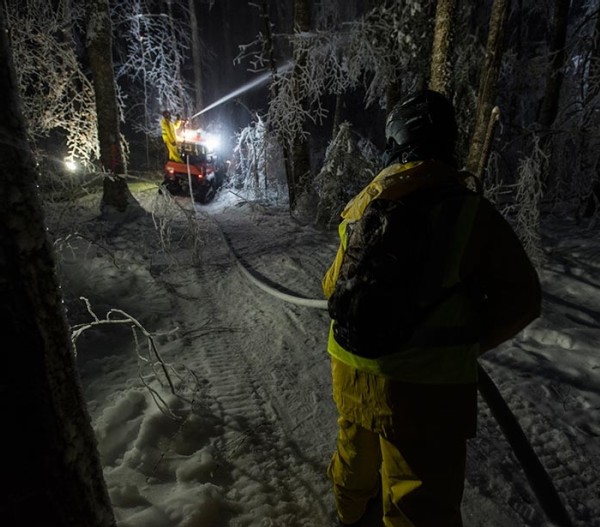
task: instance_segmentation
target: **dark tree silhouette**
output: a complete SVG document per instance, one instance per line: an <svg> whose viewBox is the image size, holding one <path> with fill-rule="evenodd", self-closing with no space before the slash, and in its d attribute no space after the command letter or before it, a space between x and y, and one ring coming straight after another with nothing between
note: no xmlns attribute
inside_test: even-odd
<svg viewBox="0 0 600 527"><path fill-rule="evenodd" d="M429 86L432 90L448 95L449 85L451 74L449 62L450 51L453 38L453 20L456 7L456 0L437 0L434 35L432 48L431 71Z"/></svg>
<svg viewBox="0 0 600 527"><path fill-rule="evenodd" d="M89 0L86 4L87 26L87 47L88 57L92 72L95 94L101 164L106 173L103 182L102 210L106 212L106 207L112 208L119 212L125 212L129 205L136 202L130 192L123 174L125 167L121 141L119 108L117 102L112 55L112 35L109 5L108 0Z"/></svg>
<svg viewBox="0 0 600 527"><path fill-rule="evenodd" d="M94 435L79 382L70 335L55 270L52 246L46 233L32 156L25 138L25 128L18 101L16 80L3 25L0 18L0 93L3 103L0 107L0 293L2 300L0 311L0 330L5 343L3 358L3 372L0 382L2 414L6 424L2 437L4 487L0 499L0 516L4 527L44 525L56 527L88 526L93 527L111 527L116 525L103 478Z"/></svg>
<svg viewBox="0 0 600 527"><path fill-rule="evenodd" d="M498 86L498 80L503 52L505 27L510 5L510 0L494 0L490 18L484 65L480 75L475 122L466 163L466 169L474 174L481 175L481 170L485 156L486 144L488 144L489 130L491 120L496 118L492 112L494 107Z"/></svg>
<svg viewBox="0 0 600 527"><path fill-rule="evenodd" d="M558 112L560 92L564 74L563 70L565 63L565 48L567 32L569 7L570 0L554 0L554 4L550 40L550 52L548 71L546 80L545 91L539 115L538 121L542 128L549 128L553 123Z"/></svg>

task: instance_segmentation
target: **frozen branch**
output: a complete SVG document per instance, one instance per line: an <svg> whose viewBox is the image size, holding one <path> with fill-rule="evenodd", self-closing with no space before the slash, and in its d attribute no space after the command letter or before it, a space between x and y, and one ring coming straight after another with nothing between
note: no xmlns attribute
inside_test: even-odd
<svg viewBox="0 0 600 527"><path fill-rule="evenodd" d="M110 309L102 319L95 313L88 299L81 297L86 306L86 310L91 317L91 321L84 323L73 325L71 338L75 351L77 341L84 332L93 328L121 325L125 325L131 329L137 356L140 362L139 378L148 390L161 411L175 419L180 418L172 412L168 404L156 389L151 386L142 371L141 365L148 365L152 371L151 378L157 379L162 385L165 381L172 395L185 402L192 403L190 399L184 396L172 378L177 379L179 385L185 384L179 372L170 364L165 361L161 354L154 335L146 329L137 319L120 309ZM139 333L144 337L145 345L145 353L143 344L138 337Z"/></svg>

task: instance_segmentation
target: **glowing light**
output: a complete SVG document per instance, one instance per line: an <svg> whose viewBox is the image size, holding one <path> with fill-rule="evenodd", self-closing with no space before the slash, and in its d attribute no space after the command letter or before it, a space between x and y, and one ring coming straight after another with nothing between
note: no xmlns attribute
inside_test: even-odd
<svg viewBox="0 0 600 527"><path fill-rule="evenodd" d="M188 143L196 143L202 145L210 152L214 152L221 146L222 142L221 138L219 135L208 132L200 128L201 129L188 129L180 131L179 138L181 142Z"/></svg>
<svg viewBox="0 0 600 527"><path fill-rule="evenodd" d="M221 143L221 138L217 135L207 134L207 135L204 140L204 143L209 152L212 152L216 150L220 147Z"/></svg>
<svg viewBox="0 0 600 527"><path fill-rule="evenodd" d="M77 170L78 166L76 162L73 158L67 156L64 160L64 164L66 169L71 172L75 172Z"/></svg>
<svg viewBox="0 0 600 527"><path fill-rule="evenodd" d="M195 142L199 141L200 137L200 134L198 130L189 129L185 129L182 133L183 140L189 142Z"/></svg>

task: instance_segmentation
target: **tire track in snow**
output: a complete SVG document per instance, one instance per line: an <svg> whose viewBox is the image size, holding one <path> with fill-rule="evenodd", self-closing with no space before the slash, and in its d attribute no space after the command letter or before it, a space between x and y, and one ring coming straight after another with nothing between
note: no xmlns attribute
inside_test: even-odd
<svg viewBox="0 0 600 527"><path fill-rule="evenodd" d="M201 260L197 273L201 275L195 282L195 296L200 299L197 309L199 313L209 313L213 324L218 327L234 329L213 332L189 328L186 332L186 347L195 350L193 358L186 363L206 384L204 389L212 402L211 409L224 427L224 434L214 443L220 455L233 474L226 498L234 504L237 514L231 525L246 525L250 518L271 518L276 525L307 526L327 524L331 508L328 484L324 475L326 458L309 459L294 437L298 424L290 412L291 407L301 410L300 418L309 421L314 412L315 397L308 395L309 408L304 394L296 398L295 393L303 391L293 384L297 379L289 375L289 365L285 361L285 355L293 345L294 333L303 328L292 309L262 294L258 295L233 266L225 241L216 235L210 235L210 250L201 251ZM279 327L276 334L284 333L284 342L272 342L268 329L273 322L289 326L290 337ZM234 313L221 306L234 306ZM226 302L219 301L225 295L229 296Z"/></svg>
<svg viewBox="0 0 600 527"><path fill-rule="evenodd" d="M228 494L229 499L242 503L248 511L261 506L273 505L273 510L263 513L270 517L276 516L281 525L311 525L312 519L301 523L298 518L309 518L315 515L314 504L321 504L321 514L325 514L326 508L321 499L323 492L322 469L304 455L291 438L292 424L276 395L268 390L269 380L264 374L256 369L244 354L244 342L234 342L241 337L228 335L226 342L219 338L203 346L206 350L202 357L201 376L208 381L207 390L215 404L215 413L224 424L225 432L216 445L224 459L233 467L234 474L245 488L249 485L248 480L253 480L252 488L257 491L249 495L234 487ZM276 496L272 503L262 503L262 498Z"/></svg>
<svg viewBox="0 0 600 527"><path fill-rule="evenodd" d="M530 389L519 390L515 385L514 376L523 371L517 362L500 354L489 359L494 365L492 369L495 381L504 398L519 422L533 449L552 480L574 524L583 527L600 527L600 518L589 513L598 507L586 502L590 495L590 487L596 487L597 491L591 495L600 496L600 484L597 477L597 463L589 459L589 455L578 442L576 434L569 434L568 428L546 417L541 404L543 389L538 390L541 397L536 402L525 398ZM510 451L509 458L502 460L504 474L524 500L509 497L509 502L513 508L525 521L524 525L535 525L544 517L527 482L515 477L522 469ZM489 412L484 412L485 417L480 423L480 430L485 430L484 434L493 436L501 433ZM526 383L531 381L542 388L550 383L547 378L527 379L531 376L539 377L532 372L526 375ZM534 502L531 506L525 505L530 499ZM558 399L550 404L561 404Z"/></svg>

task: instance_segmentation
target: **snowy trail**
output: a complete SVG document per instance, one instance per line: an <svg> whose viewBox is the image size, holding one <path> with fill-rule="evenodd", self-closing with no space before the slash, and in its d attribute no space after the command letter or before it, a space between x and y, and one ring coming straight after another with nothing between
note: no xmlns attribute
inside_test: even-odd
<svg viewBox="0 0 600 527"><path fill-rule="evenodd" d="M515 375L522 376L526 379L527 374L520 373L510 361L499 360L493 362L493 370L500 390L511 409L518 419L536 454L549 475L563 503L566 507L575 525L600 526L600 518L592 514L587 506L581 507L591 490L600 493L597 475L597 465L589 463L590 454L577 436L570 432L568 424L556 422L555 415L544 410L545 400L552 399L549 404L559 406L562 402L554 396L552 387L546 388L547 377L543 376L515 385ZM541 523L544 517L528 484L523 481L522 470L510 451L500 469L513 491L522 494L531 504L526 509L519 505L516 510L531 524ZM491 432L497 427L488 415L480 429L480 435ZM531 386L525 393L539 393L539 399L535 400L525 396L523 386L527 382L532 382L539 387L537 391ZM514 500L509 498L508 502L512 507ZM504 445L497 446L506 449Z"/></svg>
<svg viewBox="0 0 600 527"><path fill-rule="evenodd" d="M213 403L212 410L223 426L222 436L213 443L219 460L227 465L227 472L235 476L230 483L226 497L240 513L231 521L231 525L248 525L269 517L274 525L306 526L327 525L333 507L324 476L325 462L332 447L332 433L335 420L331 403L325 403L329 414L325 432L317 427L315 416L321 396L318 391L306 387L322 384L326 377L320 369L311 379L306 366L307 352L313 353L323 345L316 346L315 340L323 339L321 330L315 335L307 334L303 318L316 316L303 308L296 308L255 290L232 264L228 246L215 230L219 228L207 216L202 219L207 222L210 251L203 253L196 274L193 296L200 300L202 312L213 313L212 324L234 330L194 335L194 329L186 330L186 356L181 358L204 382L204 390ZM322 452L318 455L299 440L323 434ZM326 365L325 357L319 353L321 367ZM183 283L181 287L189 293L189 283ZM280 328L274 335L270 328L274 325ZM183 305L180 311L184 312L190 308Z"/></svg>
<svg viewBox="0 0 600 527"><path fill-rule="evenodd" d="M63 270L71 297L89 296L95 306L123 308L163 335L157 338L162 356L181 376L176 388L192 402L183 402L162 389L161 393L179 420L164 415L139 379L139 363L128 331L92 331L81 340L79 361L111 497L121 527L330 527L334 502L324 473L334 446L337 416L331 397L329 361L325 352L328 321L327 311L287 303L258 289L238 269L228 244L252 271L269 283L308 298L320 298L320 280L337 249L336 233L325 233L295 223L285 211L251 204L219 200L198 210L197 221L201 235L198 261L178 252L176 262L165 260L156 244L153 222L146 220L119 230L115 236L103 238L101 252L71 245ZM545 300L543 317L514 341L485 356L481 362L498 385L560 493L577 527L600 527L599 453L600 391L598 385L598 274L600 250L574 242L555 242L555 253L543 273ZM479 436L469 442L466 488L463 509L466 527L544 527L548 525L518 462L484 403L480 401ZM160 373L149 374L145 380L156 388ZM380 527L379 519L368 518L368 527ZM189 243L183 236L181 244L189 250Z"/></svg>
<svg viewBox="0 0 600 527"><path fill-rule="evenodd" d="M600 251L597 234L582 232L576 238L561 232L562 226L554 226L549 249L550 256L541 273L544 296L542 316L513 341L485 355L480 361L492 376L554 484L575 525L590 527L600 527L600 495L599 458L600 430L598 420L600 405L600 387L597 380L599 327L598 306ZM522 470L504 441L496 441L496 448L507 453L498 465L494 458L489 462L492 471L502 473L511 491L505 500L523 519L524 525L542 525L545 519L528 484L523 478ZM478 450L500 432L484 405L480 405L479 437L473 442ZM515 499L517 493L522 499Z"/></svg>

